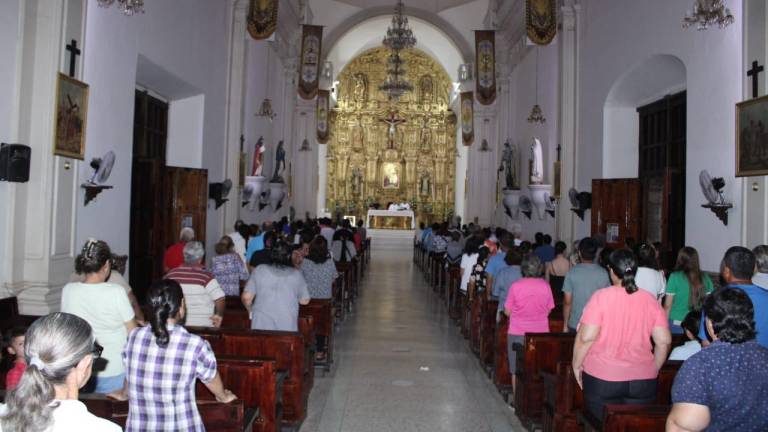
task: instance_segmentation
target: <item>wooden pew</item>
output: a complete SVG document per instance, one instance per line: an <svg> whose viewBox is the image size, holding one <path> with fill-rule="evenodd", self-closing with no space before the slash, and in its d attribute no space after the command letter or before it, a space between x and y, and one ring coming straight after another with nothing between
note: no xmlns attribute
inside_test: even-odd
<svg viewBox="0 0 768 432"><path fill-rule="evenodd" d="M312 299L309 304L300 306L299 313L300 316L312 316L314 323L315 336L324 336L327 340L326 344L325 361L319 362L315 360L314 365L323 367L326 372L330 370L333 359L334 325L333 307L332 300L328 299Z"/></svg>
<svg viewBox="0 0 768 432"><path fill-rule="evenodd" d="M494 384L506 399L512 390L512 384L508 361L507 340L507 333L509 322L508 316L502 313L496 327L494 342L494 371L493 378Z"/></svg>
<svg viewBox="0 0 768 432"><path fill-rule="evenodd" d="M667 418L671 409L670 405L614 405L610 404L605 406L605 410L602 425L592 416L586 413L581 414L585 432L635 432L664 431Z"/></svg>
<svg viewBox="0 0 768 432"><path fill-rule="evenodd" d="M340 278L343 282L343 294L342 303L347 313L351 313L355 295L354 279L353 264L350 262L337 262L335 263L337 271L341 274Z"/></svg>
<svg viewBox="0 0 768 432"><path fill-rule="evenodd" d="M448 279L448 300L449 318L456 320L460 318L460 312L459 289L461 278L459 265L450 265L448 269L449 278Z"/></svg>
<svg viewBox="0 0 768 432"><path fill-rule="evenodd" d="M472 352L479 356L480 348L480 330L482 303L486 296L485 292L480 292L476 289L473 289L470 295L470 308L468 328L469 328L469 334L470 348Z"/></svg>
<svg viewBox="0 0 768 432"><path fill-rule="evenodd" d="M481 365L489 374L493 367L494 355L494 345L496 322L498 303L498 299L494 297L489 298L484 295L482 300L480 325L479 332L479 360Z"/></svg>

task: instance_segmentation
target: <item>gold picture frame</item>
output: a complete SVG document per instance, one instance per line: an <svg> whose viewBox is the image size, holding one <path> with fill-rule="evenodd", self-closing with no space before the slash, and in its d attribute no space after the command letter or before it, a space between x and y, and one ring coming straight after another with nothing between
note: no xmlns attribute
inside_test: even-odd
<svg viewBox="0 0 768 432"><path fill-rule="evenodd" d="M54 155L83 160L85 151L85 142L87 119L89 85L58 72L55 106L54 139Z"/></svg>
<svg viewBox="0 0 768 432"><path fill-rule="evenodd" d="M735 177L743 177L768 175L768 95L762 97L741 102L736 104L736 138Z"/></svg>

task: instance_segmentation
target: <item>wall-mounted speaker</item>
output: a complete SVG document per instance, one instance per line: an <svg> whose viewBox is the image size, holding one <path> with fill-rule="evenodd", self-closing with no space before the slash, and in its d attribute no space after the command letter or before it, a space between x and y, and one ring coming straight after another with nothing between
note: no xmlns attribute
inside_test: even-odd
<svg viewBox="0 0 768 432"><path fill-rule="evenodd" d="M10 144L2 143L0 146L0 181L19 182L27 182L29 178L31 151L31 147L20 144Z"/></svg>

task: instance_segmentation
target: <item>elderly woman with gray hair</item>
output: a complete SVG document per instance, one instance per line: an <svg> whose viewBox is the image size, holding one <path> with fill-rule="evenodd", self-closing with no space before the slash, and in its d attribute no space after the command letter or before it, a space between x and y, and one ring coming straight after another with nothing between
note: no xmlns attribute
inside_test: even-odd
<svg viewBox="0 0 768 432"><path fill-rule="evenodd" d="M752 252L754 253L756 260L756 272L752 278L752 283L761 288L768 290L768 245L759 245L754 248Z"/></svg>
<svg viewBox="0 0 768 432"><path fill-rule="evenodd" d="M180 241L170 246L166 251L163 258L163 271L166 273L175 268L184 264L184 260L183 249L188 242L195 240L195 233L193 229L189 227L185 227L180 230L179 239Z"/></svg>
<svg viewBox="0 0 768 432"><path fill-rule="evenodd" d="M531 254L523 259L521 266L522 277L510 285L504 306L504 312L509 318L507 341L509 366L512 377L513 392L516 385L515 381L516 359L513 348L514 344L524 344L524 333L538 333L550 331L548 317L550 312L555 306L550 284L542 277L544 270L544 265L538 256Z"/></svg>
<svg viewBox="0 0 768 432"><path fill-rule="evenodd" d="M198 241L190 241L183 248L184 264L168 272L164 278L174 280L181 285L186 303L186 326L206 326L221 327L225 306L225 294L213 274L206 270L203 265L205 251L202 243Z"/></svg>

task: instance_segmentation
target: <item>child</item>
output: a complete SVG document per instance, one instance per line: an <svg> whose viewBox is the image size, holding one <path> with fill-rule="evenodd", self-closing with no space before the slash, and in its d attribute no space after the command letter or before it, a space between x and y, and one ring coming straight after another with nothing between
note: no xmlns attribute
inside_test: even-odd
<svg viewBox="0 0 768 432"><path fill-rule="evenodd" d="M9 361L15 358L12 368L7 372L6 379L6 390L13 390L17 385L26 368L26 363L24 353L25 334L27 329L24 327L15 327L9 331L5 340L5 347L8 354L10 354Z"/></svg>
<svg viewBox="0 0 768 432"><path fill-rule="evenodd" d="M683 328L686 335L689 340L683 345L675 348L670 355L669 360L686 360L693 355L697 353L701 350L701 345L699 339L697 338L700 322L701 311L693 309L689 312L681 323L681 327Z"/></svg>

